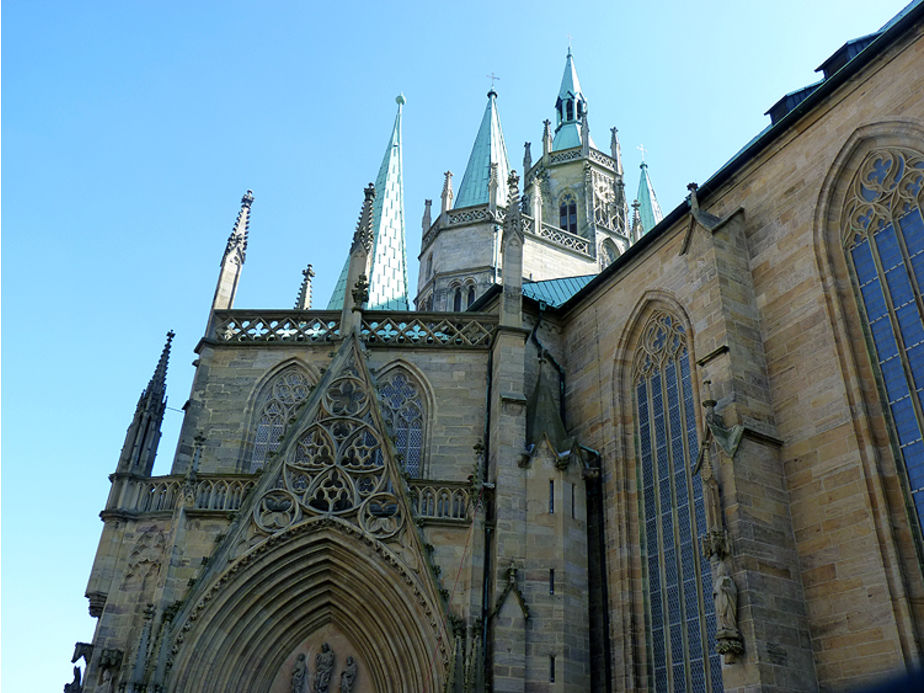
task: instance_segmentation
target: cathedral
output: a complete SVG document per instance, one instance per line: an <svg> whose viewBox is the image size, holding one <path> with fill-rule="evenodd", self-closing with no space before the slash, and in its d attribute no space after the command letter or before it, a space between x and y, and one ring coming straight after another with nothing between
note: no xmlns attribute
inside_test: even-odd
<svg viewBox="0 0 924 693"><path fill-rule="evenodd" d="M246 192L222 256L208 323L196 349L195 373L169 475L152 476L164 410L171 332L133 414L102 512L102 533L85 592L96 627L92 642L75 645L72 693L264 691L268 693L544 691L811 691L860 689L912 669L920 663L924 621L924 2L916 0L875 33L848 41L820 66L821 80L783 96L768 112L771 123L674 209L662 215L646 165L627 182L616 128L594 132L570 48L557 96L552 75L540 146L522 148L522 164L509 156L492 87L461 180L446 172L437 208L425 201L416 297L408 295L402 160L402 96L376 181L357 196L360 216L332 297L315 308L308 265L293 309L255 311L234 305L244 265L254 195Z"/></svg>

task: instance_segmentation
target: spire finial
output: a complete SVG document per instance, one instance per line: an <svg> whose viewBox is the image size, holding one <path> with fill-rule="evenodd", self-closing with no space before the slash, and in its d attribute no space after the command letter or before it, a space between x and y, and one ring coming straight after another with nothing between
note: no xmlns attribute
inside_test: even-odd
<svg viewBox="0 0 924 693"><path fill-rule="evenodd" d="M172 342L175 336L174 330L169 330L166 334L166 341L148 388L151 393L157 392L162 394L166 386L166 377Z"/></svg>
<svg viewBox="0 0 924 693"><path fill-rule="evenodd" d="M249 227L249 217L250 211L254 198L252 190L248 189L242 197L241 202L241 208L238 214L227 243L224 255L224 259L231 255L231 259L243 265L246 255L247 239Z"/></svg>
<svg viewBox="0 0 924 693"><path fill-rule="evenodd" d="M422 233L425 234L428 232L432 223L431 216L432 199L425 199L424 204L424 213L422 219Z"/></svg>
<svg viewBox="0 0 924 693"><path fill-rule="evenodd" d="M453 200L454 196L452 186L452 179L453 175L451 171L447 170L444 174L444 181L441 196L441 213L445 213L453 208Z"/></svg>
<svg viewBox="0 0 924 693"><path fill-rule="evenodd" d="M569 33L567 34L568 42L568 46L567 57L572 57L572 45L573 35Z"/></svg>
<svg viewBox="0 0 924 693"><path fill-rule="evenodd" d="M312 302L312 280L315 275L312 264L308 264L306 269L302 270L302 274L303 278L295 304L294 310L310 310Z"/></svg>
<svg viewBox="0 0 924 693"><path fill-rule="evenodd" d="M399 93L395 98L395 102L398 104L399 108L403 107L406 103L407 102L405 97L403 93Z"/></svg>
<svg viewBox="0 0 924 693"><path fill-rule="evenodd" d="M497 96L494 86L495 81L500 79L499 75L498 77L493 71L489 74L485 76L491 80L490 88L488 94L489 99L492 96Z"/></svg>

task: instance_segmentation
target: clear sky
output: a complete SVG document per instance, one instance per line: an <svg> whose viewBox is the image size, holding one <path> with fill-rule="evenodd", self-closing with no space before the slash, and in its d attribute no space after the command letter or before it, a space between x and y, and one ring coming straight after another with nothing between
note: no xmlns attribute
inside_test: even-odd
<svg viewBox="0 0 924 693"><path fill-rule="evenodd" d="M904 0L673 1L393 2L134 2L5 0L2 17L2 347L2 686L6 691L58 690L70 679L73 642L92 640L93 626L83 594L102 526L98 517L137 398L151 375L168 329L177 330L168 380L169 407L155 473L168 473L192 373L193 350L204 330L222 252L245 189L255 192L249 245L236 307L292 308L305 264L315 265L315 306L325 306L349 246L366 183L375 178L393 122L396 94L404 92L404 170L410 285L415 288L423 199L438 203L443 171L453 170L458 185L483 112L491 71L497 74L498 107L513 169L521 170L524 140L541 153L542 120L552 117L569 38L589 110L592 137L606 151L611 125L620 128L629 194L635 196L642 143L664 213L682 202L687 182L705 180L770 121L762 114L783 94L817 80L814 69L848 39L874 32L905 5Z"/></svg>

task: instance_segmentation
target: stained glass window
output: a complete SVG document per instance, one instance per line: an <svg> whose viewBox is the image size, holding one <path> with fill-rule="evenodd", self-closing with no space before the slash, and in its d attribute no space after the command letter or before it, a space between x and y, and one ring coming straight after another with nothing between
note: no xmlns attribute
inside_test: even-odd
<svg viewBox="0 0 924 693"><path fill-rule="evenodd" d="M306 399L310 393L311 387L304 371L296 365L290 365L277 374L265 387L260 396L256 409L259 414L254 441L253 453L249 471L255 471L262 468L266 462L268 454L277 450L287 422L297 405Z"/></svg>
<svg viewBox="0 0 924 693"><path fill-rule="evenodd" d="M424 412L420 390L408 375L401 371L396 371L388 377L381 389L383 412L390 420L398 451L403 457L403 468L413 477L418 478L422 476L422 456Z"/></svg>
<svg viewBox="0 0 924 693"><path fill-rule="evenodd" d="M647 625L651 686L656 691L723 691L719 656L709 644L714 642L716 629L710 569L697 550L697 537L706 530L701 479L691 471L698 451L689 355L685 331L676 317L659 310L648 321L634 363L634 392L640 476L643 558L647 588Z"/></svg>
<svg viewBox="0 0 924 693"><path fill-rule="evenodd" d="M924 155L908 149L875 150L866 156L850 185L844 211L844 245L867 328L873 361L877 365L891 421L893 439L904 465L919 523L924 523L924 381L924 303L920 289L924 283L924 218L922 214L924 195Z"/></svg>

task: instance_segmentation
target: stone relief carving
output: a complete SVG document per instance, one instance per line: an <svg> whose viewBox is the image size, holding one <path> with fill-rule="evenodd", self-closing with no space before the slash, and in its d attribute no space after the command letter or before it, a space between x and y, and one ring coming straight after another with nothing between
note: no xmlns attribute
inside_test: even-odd
<svg viewBox="0 0 924 693"><path fill-rule="evenodd" d="M335 676L337 656L329 642L323 642L315 657L315 670L312 686L307 654L303 652L298 654L291 673L290 686L291 693L318 693L331 693L331 683L337 680ZM346 659L343 667L340 672L338 689L340 693L353 693L358 676L358 663L351 654Z"/></svg>
<svg viewBox="0 0 924 693"><path fill-rule="evenodd" d="M104 648L101 653L98 664L100 671L100 689L102 693L114 693L116 684L116 678L124 655L123 651L115 648Z"/></svg>
<svg viewBox="0 0 924 693"><path fill-rule="evenodd" d="M163 557L167 542L166 534L153 526L141 532L129 557L125 578L126 583L136 579L144 585L148 579L159 574Z"/></svg>

